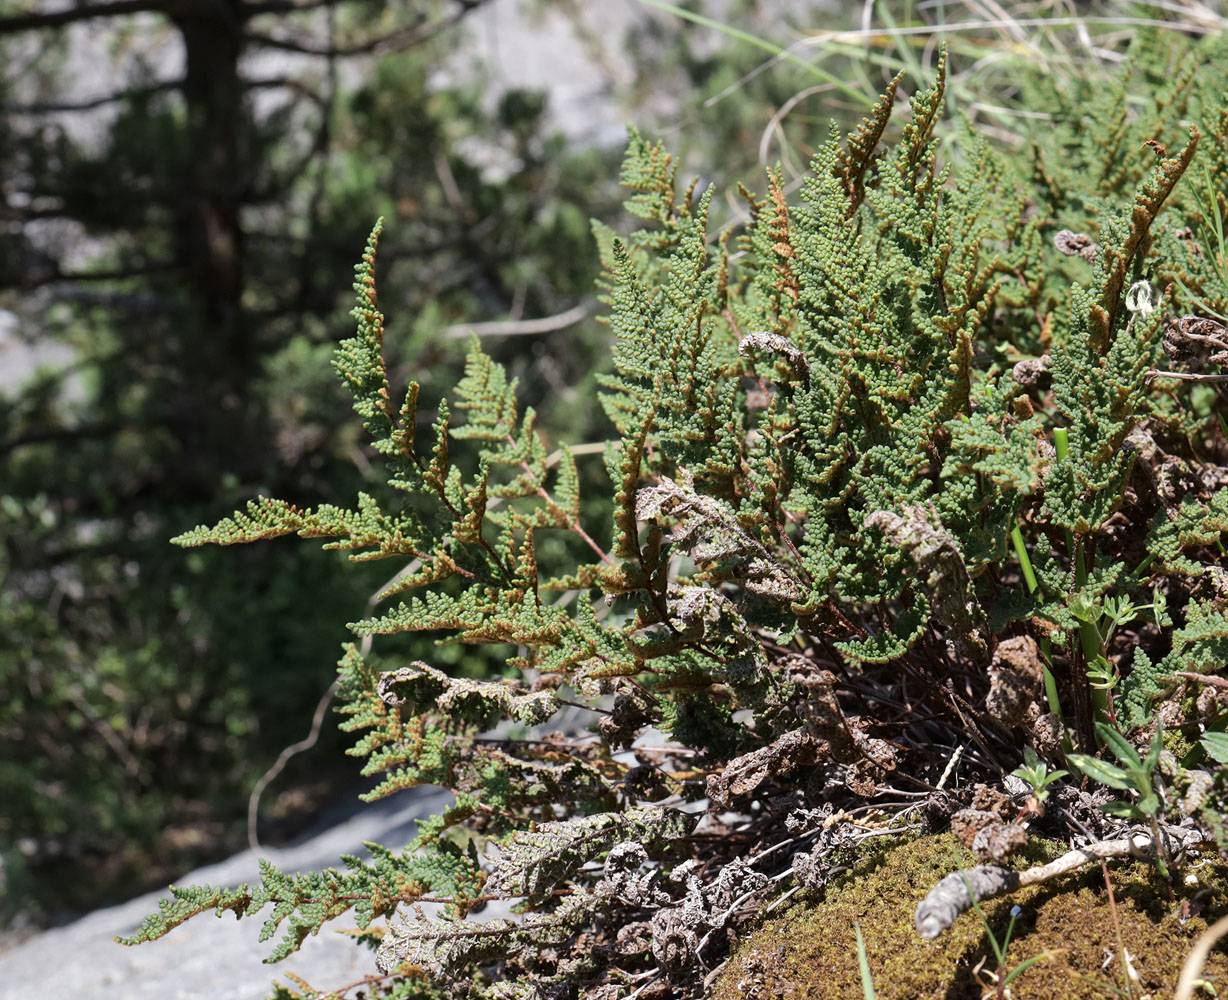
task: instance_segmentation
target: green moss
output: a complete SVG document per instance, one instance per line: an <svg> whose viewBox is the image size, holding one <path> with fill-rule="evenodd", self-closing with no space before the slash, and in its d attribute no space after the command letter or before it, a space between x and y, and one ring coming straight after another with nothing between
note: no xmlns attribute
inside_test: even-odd
<svg viewBox="0 0 1228 1000"><path fill-rule="evenodd" d="M1161 738L1164 749L1169 750L1177 760L1184 761L1195 749L1197 744L1190 740L1180 729L1165 729L1162 733Z"/></svg>
<svg viewBox="0 0 1228 1000"><path fill-rule="evenodd" d="M854 927L861 927L879 1000L979 1000L992 982L997 963L985 927L974 912L962 916L950 930L931 943L921 940L912 926L914 908L940 878L969 858L950 834L907 843L882 853L873 868L859 872L819 903L802 903L758 929L739 946L712 989L711 1000L741 1000L748 996L789 1000L861 996ZM1133 995L1171 995L1187 952L1207 922L1228 908L1228 866L1216 860L1196 869L1197 884L1176 887L1177 904L1169 903L1167 889L1149 865L1109 863L1120 931L1119 937L1099 866L982 906L997 941L1004 940L1012 905L1021 905L1007 955L1007 970L1036 955L1048 955L1010 982L1012 996L1081 999L1117 996L1125 987L1120 941L1125 942L1140 978ZM1203 973L1224 995L1228 982L1228 958L1217 950ZM1064 849L1051 843L1034 844L1016 866L1025 867L1053 858ZM1203 914L1182 924L1177 914L1183 902L1203 906Z"/></svg>

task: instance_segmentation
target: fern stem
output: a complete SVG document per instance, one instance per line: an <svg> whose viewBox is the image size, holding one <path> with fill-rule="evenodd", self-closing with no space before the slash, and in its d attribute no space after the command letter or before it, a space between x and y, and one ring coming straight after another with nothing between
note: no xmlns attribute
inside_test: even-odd
<svg viewBox="0 0 1228 1000"><path fill-rule="evenodd" d="M1016 554L1020 562L1023 575L1030 594L1035 593L1038 588L1038 582L1028 554L1020 528L1017 524L1012 528L1011 537Z"/></svg>
<svg viewBox="0 0 1228 1000"><path fill-rule="evenodd" d="M1040 636L1039 645L1044 661L1042 669L1046 697L1050 711L1060 719L1063 717L1055 678L1051 669L1051 642L1047 636ZM1029 557L1020 528L1016 524L1011 530L1011 537L1029 593L1034 594L1040 587Z"/></svg>
<svg viewBox="0 0 1228 1000"><path fill-rule="evenodd" d="M1081 621L1079 627L1080 645L1086 663L1104 655L1104 644L1099 631L1094 623ZM1086 587L1088 578L1081 545L1077 545L1072 532L1066 528L1067 547L1074 569L1076 587ZM1107 692L1087 685L1092 705L1097 714L1106 720L1110 718L1110 712ZM1054 442L1056 454L1059 461L1066 459L1069 453L1068 428L1057 426L1054 430Z"/></svg>
<svg viewBox="0 0 1228 1000"><path fill-rule="evenodd" d="M1064 427L1055 427L1054 432L1054 443L1057 459L1062 462L1067 458L1069 451L1068 429ZM1067 550L1073 560L1076 556L1073 533L1067 528L1065 532ZM1076 567L1076 583L1081 587L1086 580L1080 552ZM1081 575L1085 579L1079 579Z"/></svg>

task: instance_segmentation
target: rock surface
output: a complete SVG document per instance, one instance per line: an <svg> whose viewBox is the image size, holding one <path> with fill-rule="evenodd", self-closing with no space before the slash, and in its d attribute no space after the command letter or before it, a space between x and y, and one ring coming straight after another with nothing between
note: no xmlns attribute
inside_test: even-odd
<svg viewBox="0 0 1228 1000"><path fill-rule="evenodd" d="M286 972L293 972L321 990L336 988L376 973L374 953L335 931L355 925L344 918L327 925L284 962L267 966L262 961L273 945L257 940L267 910L237 922L231 915L201 914L158 940L130 948L117 945L113 937L132 933L148 914L155 912L162 893L154 892L108 909L96 911L70 924L44 932L0 955L0 999L29 1000L39 997L69 997L80 1000L261 1000L271 993L271 982ZM449 793L424 789L402 794L327 823L289 847L263 849L258 856L250 850L184 875L176 884L233 886L258 880L258 857L266 857L283 871L308 871L340 866L341 853L365 857L364 840L398 848L414 838L417 820L442 810L453 799Z"/></svg>

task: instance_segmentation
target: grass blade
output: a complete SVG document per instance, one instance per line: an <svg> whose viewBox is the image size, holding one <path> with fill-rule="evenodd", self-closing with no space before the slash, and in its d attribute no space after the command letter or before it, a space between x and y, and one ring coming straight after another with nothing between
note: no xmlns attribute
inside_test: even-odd
<svg viewBox="0 0 1228 1000"><path fill-rule="evenodd" d="M856 941L860 976L864 1000L877 1000L864 942L859 924L855 924Z"/></svg>
<svg viewBox="0 0 1228 1000"><path fill-rule="evenodd" d="M852 87L844 80L827 72L799 57L787 49L751 33L661 0L637 0L640 4L672 14L683 19L721 32L730 37L749 44L796 65L868 107L873 105L876 95L869 95Z"/></svg>

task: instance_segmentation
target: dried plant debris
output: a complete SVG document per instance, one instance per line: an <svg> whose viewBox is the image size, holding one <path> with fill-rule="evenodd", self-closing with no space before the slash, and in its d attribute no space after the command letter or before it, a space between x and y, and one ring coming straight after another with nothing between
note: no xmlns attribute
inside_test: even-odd
<svg viewBox="0 0 1228 1000"><path fill-rule="evenodd" d="M595 887L598 893L637 907L669 905L673 900L672 894L659 886L664 877L662 869L647 869L648 855L642 844L629 841L616 845L609 851L604 866L604 879Z"/></svg>
<svg viewBox="0 0 1228 1000"><path fill-rule="evenodd" d="M498 860L486 883L486 889L495 894L541 899L576 870L612 848L619 840L619 835L632 830L638 834L640 844L652 845L684 836L695 823L691 818L674 810L665 810L644 806L617 817L606 813L538 824L531 830L518 831L502 843Z"/></svg>
<svg viewBox="0 0 1228 1000"><path fill-rule="evenodd" d="M832 855L836 851L855 847L858 842L857 834L849 824L838 824L832 828L823 830L818 839L810 851L794 854L791 860L791 873L795 884L817 891L822 890L829 882L833 866Z"/></svg>
<svg viewBox="0 0 1228 1000"><path fill-rule="evenodd" d="M1005 821L1018 812L1007 794L980 783L974 789L971 806L954 812L950 819L950 829L964 847L969 848L983 861L1002 862L1029 842L1028 828L1017 822Z"/></svg>
<svg viewBox="0 0 1228 1000"><path fill-rule="evenodd" d="M973 809L988 811L1000 818L1004 819L1009 817L1014 809L1009 793L995 786L984 782L974 782L971 787L972 794L970 804Z"/></svg>
<svg viewBox="0 0 1228 1000"><path fill-rule="evenodd" d="M1050 712L1040 715L1033 725L1031 731L1031 742L1038 755L1043 759L1052 761L1057 759L1065 734L1065 728L1060 717Z"/></svg>
<svg viewBox="0 0 1228 1000"><path fill-rule="evenodd" d="M685 880L686 894L679 905L658 910L652 919L652 953L662 971L672 980L686 981L694 978L699 968L702 944L731 917L737 905L766 888L770 882L766 876L754 870L743 859L736 859L720 869L715 882L704 884L695 873L696 863L688 862L676 869L672 878Z"/></svg>
<svg viewBox="0 0 1228 1000"><path fill-rule="evenodd" d="M989 635L984 612L976 598L967 569L967 561L957 540L943 526L936 512L919 505L911 505L901 514L886 510L875 511L865 518L866 527L880 530L884 536L915 564L919 578L931 596L931 615L935 621L948 629L946 642L953 656L978 659L986 653Z"/></svg>
<svg viewBox="0 0 1228 1000"><path fill-rule="evenodd" d="M598 720L597 726L600 733L612 746L623 747L629 746L636 738L644 727L660 720L660 712L651 706L649 697L639 688L628 684L620 684L609 711Z"/></svg>
<svg viewBox="0 0 1228 1000"><path fill-rule="evenodd" d="M964 847L971 848L978 833L983 829L991 825L1000 824L1000 818L996 813L981 809L967 808L955 812L950 819L950 829Z"/></svg>
<svg viewBox="0 0 1228 1000"><path fill-rule="evenodd" d="M828 671L812 671L805 674L805 699L796 706L796 714L805 724L803 728L806 735L817 743L816 759L845 765L840 772L842 782L858 795L872 795L876 793L878 780L898 766L899 751L887 740L867 735L872 721L856 715L846 715L839 703L836 694L836 677ZM834 774L828 774L828 781L833 780Z"/></svg>
<svg viewBox="0 0 1228 1000"><path fill-rule="evenodd" d="M1141 475L1135 477L1134 481L1138 488L1141 501L1148 506L1159 504L1168 510L1175 509L1186 495L1200 486L1199 479L1186 461L1179 456L1168 454L1156 442L1152 433L1157 429L1145 423L1135 428L1126 438L1126 444L1135 449L1137 455L1135 466Z"/></svg>
<svg viewBox="0 0 1228 1000"><path fill-rule="evenodd" d="M1228 327L1216 320L1191 314L1171 319L1165 326L1162 342L1163 350L1170 360L1193 366L1199 366L1209 363L1219 365L1228 364Z"/></svg>
<svg viewBox="0 0 1228 1000"><path fill-rule="evenodd" d="M547 721L556 711L554 696L548 691L525 692L513 682L485 681L453 677L421 661L414 661L411 665L380 674L376 689L379 698L389 706L405 706L410 712L419 712L428 706L460 717L473 716L487 722L492 721L504 713L516 721L532 725Z"/></svg>
<svg viewBox="0 0 1228 1000"><path fill-rule="evenodd" d="M767 746L737 758L726 765L719 775L710 775L707 780L707 795L716 806L728 807L736 797L753 792L767 779L790 775L800 768L810 767L824 759L825 743L800 729L786 733Z"/></svg>
<svg viewBox="0 0 1228 1000"><path fill-rule="evenodd" d="M1054 246L1061 253L1068 256L1079 256L1089 262L1094 262L1099 248L1090 236L1084 233L1077 233L1068 229L1063 229L1058 232L1054 238Z"/></svg>
<svg viewBox="0 0 1228 1000"><path fill-rule="evenodd" d="M979 860L1001 863L1028 844L1030 839L1029 831L1024 824L993 822L978 830L970 845Z"/></svg>
<svg viewBox="0 0 1228 1000"><path fill-rule="evenodd" d="M822 757L844 763L852 763L862 758L858 746L865 738L858 724L860 720L847 718L839 705L835 692L837 679L830 671L816 671L809 677L806 689L807 696L797 708L797 714L805 723L805 734L822 745Z"/></svg>
<svg viewBox="0 0 1228 1000"><path fill-rule="evenodd" d="M738 353L744 357L750 358L757 351L775 354L785 362L789 370L794 373L797 381L808 384L810 376L810 367L809 362L798 345L788 338L776 333L760 331L747 334L738 345Z"/></svg>
<svg viewBox="0 0 1228 1000"><path fill-rule="evenodd" d="M673 527L666 537L668 541L680 546L699 564L723 563L743 566L742 576L747 589L770 599L787 604L801 596L801 587L787 574L782 574L778 565L769 552L739 522L735 511L720 500L696 491L692 482L683 477L677 482L663 476L658 485L642 488L636 496L635 516L638 521L673 521Z"/></svg>

